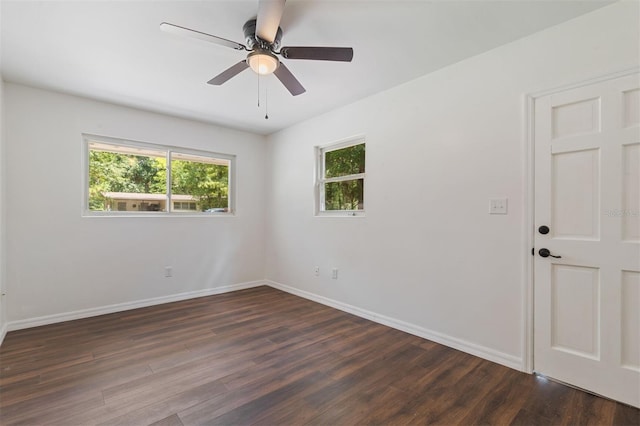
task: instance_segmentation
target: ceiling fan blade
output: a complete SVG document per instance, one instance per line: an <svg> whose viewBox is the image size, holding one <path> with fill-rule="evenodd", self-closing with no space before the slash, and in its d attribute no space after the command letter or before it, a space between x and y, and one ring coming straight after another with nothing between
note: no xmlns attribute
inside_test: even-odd
<svg viewBox="0 0 640 426"><path fill-rule="evenodd" d="M204 41L209 42L239 50L246 50L245 46L239 43L219 37L198 31L172 24L165 22L160 24L160 30L180 36L186 36L200 39Z"/></svg>
<svg viewBox="0 0 640 426"><path fill-rule="evenodd" d="M274 72L276 76L289 91L293 96L297 96L307 91L284 64L281 61L280 64Z"/></svg>
<svg viewBox="0 0 640 426"><path fill-rule="evenodd" d="M256 26L256 35L261 39L270 43L274 42L281 20L286 0L260 0L259 5Z"/></svg>
<svg viewBox="0 0 640 426"><path fill-rule="evenodd" d="M280 53L284 58L289 59L321 60L328 61L338 61L351 62L353 57L353 49L349 47L284 47L280 51Z"/></svg>
<svg viewBox="0 0 640 426"><path fill-rule="evenodd" d="M207 84L216 85L221 85L241 72L248 68L248 65L245 59L224 71L207 82Z"/></svg>

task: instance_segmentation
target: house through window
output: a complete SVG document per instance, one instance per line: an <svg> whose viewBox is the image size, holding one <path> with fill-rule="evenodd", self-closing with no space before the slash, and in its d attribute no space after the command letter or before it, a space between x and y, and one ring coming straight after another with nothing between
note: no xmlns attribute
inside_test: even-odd
<svg viewBox="0 0 640 426"><path fill-rule="evenodd" d="M232 211L231 206L232 182L230 178L235 157L227 155L127 141L85 136L86 150L86 189L85 211L90 214L115 214L140 212L153 213L224 213Z"/></svg>

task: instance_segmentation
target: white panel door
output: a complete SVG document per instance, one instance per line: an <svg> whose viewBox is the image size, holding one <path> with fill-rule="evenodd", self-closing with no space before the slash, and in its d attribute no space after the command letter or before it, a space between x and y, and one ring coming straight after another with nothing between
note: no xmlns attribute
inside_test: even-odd
<svg viewBox="0 0 640 426"><path fill-rule="evenodd" d="M640 75L627 76L542 97L535 99L535 153L534 368L536 372L640 408Z"/></svg>

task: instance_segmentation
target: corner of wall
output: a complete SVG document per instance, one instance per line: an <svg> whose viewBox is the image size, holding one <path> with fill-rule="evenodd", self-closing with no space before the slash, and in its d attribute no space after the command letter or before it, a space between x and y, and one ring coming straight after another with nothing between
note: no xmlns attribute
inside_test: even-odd
<svg viewBox="0 0 640 426"><path fill-rule="evenodd" d="M5 192L4 188L5 184L4 150L6 137L5 138L4 119L4 82L0 73L0 346L2 343L7 331L6 311L5 302L5 276L6 278L5 269L5 246L6 248L5 239L5 202L4 204Z"/></svg>
<svg viewBox="0 0 640 426"><path fill-rule="evenodd" d="M158 303L185 296L195 297L250 282L259 282L264 276L264 220L262 210L264 203L265 137L254 133L238 131L211 124L13 83L5 82L3 95L4 101L3 156L0 177L5 200L17 196L22 201L13 205L5 201L0 211L6 232L0 238L0 254L4 259L4 265L0 265L0 280L7 295L1 308L0 331L5 325L9 333L19 327L52 322L136 306L140 303ZM82 132L236 155L239 160L235 178L243 191L237 199L237 214L226 217L166 217L149 220L121 217L116 220L91 220L81 216L79 178L83 169L79 159ZM43 151L40 159L56 158L46 172L60 183L61 190L49 199L38 201L38 205L55 205L47 222L30 221L23 213L36 210L22 196L31 184L40 180L42 168L33 164L21 163L22 149ZM108 274L95 274L96 264L118 269L125 279L113 281ZM54 276L47 275L53 264L58 265L73 261L74 267ZM137 240L146 242L143 256L137 244L123 244L134 228ZM34 252L28 247L34 243L43 246L56 245L59 249ZM168 281L162 272L167 265L173 265L174 278ZM21 273L26 263L39 265L30 270L27 279ZM47 117L35 127L29 123L32 116ZM39 144L44 134L55 143ZM29 177L21 181L16 177L24 171ZM63 246L54 243L65 237ZM55 152L48 151L55 144Z"/></svg>
<svg viewBox="0 0 640 426"><path fill-rule="evenodd" d="M263 217L264 234L263 243L263 254L262 261L263 279L267 279L269 275L269 256L272 240L271 223L272 197L271 191L272 193L271 183L273 180L272 167L265 167L264 175L263 177L264 181L265 195ZM265 135L265 150L264 155L266 164L272 165L272 156L273 134Z"/></svg>
<svg viewBox="0 0 640 426"><path fill-rule="evenodd" d="M168 303L232 292L262 286L269 284L265 281L261 280L253 281L187 292L126 302L104 306L54 314L20 320L5 322L3 329L5 334L8 331L13 331L87 318L115 313Z"/></svg>
<svg viewBox="0 0 640 426"><path fill-rule="evenodd" d="M525 371L523 365L523 358L505 353L495 349L432 330L395 318L383 315L336 300L266 279L266 284L271 287L351 314L434 342L465 352L519 371Z"/></svg>

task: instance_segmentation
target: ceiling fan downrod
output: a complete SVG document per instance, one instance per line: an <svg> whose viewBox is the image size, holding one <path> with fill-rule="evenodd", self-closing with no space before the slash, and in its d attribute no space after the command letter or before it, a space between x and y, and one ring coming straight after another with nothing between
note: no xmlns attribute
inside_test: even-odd
<svg viewBox="0 0 640 426"><path fill-rule="evenodd" d="M243 24L243 31L247 50L255 50L259 49L268 51L276 54L280 46L283 33L281 28L279 26L278 28L273 42L269 43L269 42L258 37L256 33L256 26L257 22L256 19L252 19Z"/></svg>

